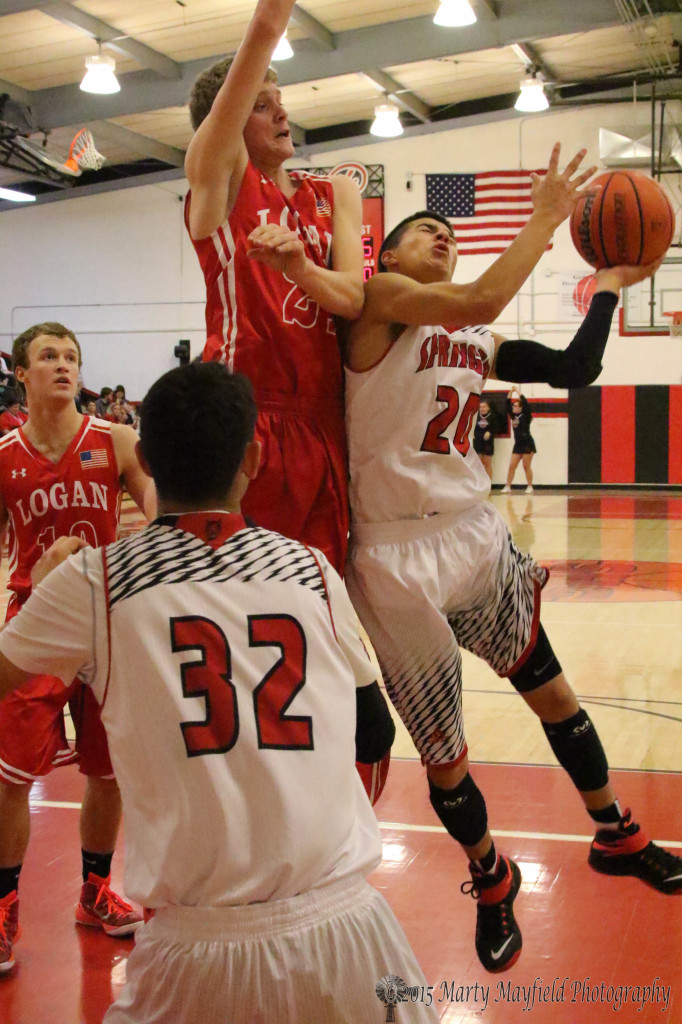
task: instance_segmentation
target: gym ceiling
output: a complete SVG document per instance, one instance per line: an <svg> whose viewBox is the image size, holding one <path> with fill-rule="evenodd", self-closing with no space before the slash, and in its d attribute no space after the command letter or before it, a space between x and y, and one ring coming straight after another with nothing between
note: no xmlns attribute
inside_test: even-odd
<svg viewBox="0 0 682 1024"><path fill-rule="evenodd" d="M552 109L621 100L682 97L682 0L469 0L479 20L467 28L440 28L432 22L439 0L301 0L295 7L287 32L296 56L276 65L298 153L320 164L315 154L376 141L368 134L376 103L397 102L406 136L521 116L513 109L520 80L533 72L543 77ZM88 193L182 177L183 156L191 135L186 103L195 76L220 57L236 52L256 0L0 0L0 94L7 94L1 118L14 124L30 123L32 142L46 142L49 152L65 160L75 131L87 125L107 162L104 169L61 184L37 182L34 176L0 166L0 186L30 185L40 201L51 201L84 188ZM102 52L115 58L120 93L94 96L79 90L87 56L95 55L101 42Z"/></svg>

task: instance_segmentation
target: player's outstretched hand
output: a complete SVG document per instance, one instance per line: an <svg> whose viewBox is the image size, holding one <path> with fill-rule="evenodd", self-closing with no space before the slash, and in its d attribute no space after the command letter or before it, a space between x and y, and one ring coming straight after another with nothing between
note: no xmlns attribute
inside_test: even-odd
<svg viewBox="0 0 682 1024"><path fill-rule="evenodd" d="M534 212L551 218L558 225L569 216L579 199L587 194L596 194L602 186L581 188L596 171L598 166L594 165L576 174L587 152L582 148L569 162L561 174L558 169L561 146L557 141L552 150L547 172L544 176L533 173L532 197Z"/></svg>
<svg viewBox="0 0 682 1024"><path fill-rule="evenodd" d="M286 227L274 224L268 224L254 229L248 237L249 247L247 251L248 258L257 260L285 274L297 284L297 276L305 269L307 258L303 242L299 234Z"/></svg>
<svg viewBox="0 0 682 1024"><path fill-rule="evenodd" d="M36 587L50 572L67 559L70 556L88 545L81 537L60 537L46 550L33 567L31 575L33 587Z"/></svg>
<svg viewBox="0 0 682 1024"><path fill-rule="evenodd" d="M653 276L660 266L663 258L643 266L631 266L621 265L597 270L594 276L597 284L596 291L603 291L607 290L619 292L621 288L635 284Z"/></svg>

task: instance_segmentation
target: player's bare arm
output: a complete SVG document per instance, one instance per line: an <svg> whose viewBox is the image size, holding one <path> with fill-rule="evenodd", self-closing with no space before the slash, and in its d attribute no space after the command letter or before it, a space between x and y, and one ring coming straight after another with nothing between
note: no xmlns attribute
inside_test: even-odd
<svg viewBox="0 0 682 1024"><path fill-rule="evenodd" d="M331 178L334 195L332 262L331 269L319 266L307 257L300 235L286 227L275 224L261 225L250 234L248 256L282 272L325 310L353 321L360 315L364 301L361 235L362 215L361 196L357 186L349 177L338 175Z"/></svg>
<svg viewBox="0 0 682 1024"><path fill-rule="evenodd" d="M139 439L137 434L132 427L121 424L112 424L111 431L119 474L126 489L138 507L150 522L156 515L156 495L153 481L143 469L137 456L136 446Z"/></svg>
<svg viewBox="0 0 682 1024"><path fill-rule="evenodd" d="M413 325L442 324L451 330L473 323L488 323L497 318L519 290L538 262L558 225L568 217L581 195L590 189L581 189L596 170L594 166L577 173L586 151L580 150L567 165L563 172L559 172L560 143L552 149L546 176L534 175L532 191L534 212L507 250L476 281L458 286L450 280L456 259L456 248L449 268L446 247L455 246L455 241L436 221L425 219L416 223L415 230L434 235L432 266L413 268L414 276L397 265L391 266L391 253L384 253L386 267L399 272L374 275L365 286L366 299L362 315L352 332L348 358L350 367L359 371L372 365L385 354L394 336L389 328L393 324ZM443 256L438 263L439 250Z"/></svg>
<svg viewBox="0 0 682 1024"><path fill-rule="evenodd" d="M556 350L533 341L512 341L494 332L495 354L490 379L515 380L522 382L545 382L552 386L565 388L585 386L595 381L601 371L601 361L609 335L612 318L621 289L653 276L662 261L660 260L646 266L618 266L599 270L595 273L596 287L589 310L571 343L563 350ZM515 386L509 391L509 397L519 389Z"/></svg>
<svg viewBox="0 0 682 1024"><path fill-rule="evenodd" d="M259 0L243 40L210 112L194 134L186 153L185 170L193 193L189 217L190 235L195 239L205 238L214 232L225 219L236 199L248 158L242 133L261 93L272 53L285 31L295 0Z"/></svg>
<svg viewBox="0 0 682 1024"><path fill-rule="evenodd" d="M63 536L56 539L54 543L42 554L31 570L31 578L33 589L37 587L45 578L52 571L69 557L88 545L82 537Z"/></svg>

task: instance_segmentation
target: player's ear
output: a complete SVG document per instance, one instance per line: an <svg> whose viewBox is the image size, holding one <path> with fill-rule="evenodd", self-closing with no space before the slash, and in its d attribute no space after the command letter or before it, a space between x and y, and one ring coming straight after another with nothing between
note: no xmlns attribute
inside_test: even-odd
<svg viewBox="0 0 682 1024"><path fill-rule="evenodd" d="M255 479L259 468L261 457L262 447L260 442L256 440L252 440L247 444L241 464L241 470L249 480Z"/></svg>
<svg viewBox="0 0 682 1024"><path fill-rule="evenodd" d="M395 263L396 259L393 250L386 250L381 256L381 262L383 266L389 269L391 265Z"/></svg>

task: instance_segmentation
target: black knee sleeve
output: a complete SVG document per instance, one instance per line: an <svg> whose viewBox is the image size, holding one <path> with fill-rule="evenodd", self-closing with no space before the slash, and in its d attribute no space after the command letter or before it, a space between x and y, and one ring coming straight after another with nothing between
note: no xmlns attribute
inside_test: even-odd
<svg viewBox="0 0 682 1024"><path fill-rule="evenodd" d="M450 835L463 846L470 847L475 846L485 835L487 828L487 812L484 797L468 772L464 779L453 789L444 790L436 786L429 780L430 801L438 817Z"/></svg>
<svg viewBox="0 0 682 1024"><path fill-rule="evenodd" d="M512 684L519 693L527 693L535 689L559 675L562 670L541 623L539 623L535 645L519 670L509 677Z"/></svg>
<svg viewBox="0 0 682 1024"><path fill-rule="evenodd" d="M546 734L556 758L569 775L576 787L581 791L590 791L600 789L608 783L608 763L599 737L587 713L581 708L576 714L559 723L542 723Z"/></svg>

